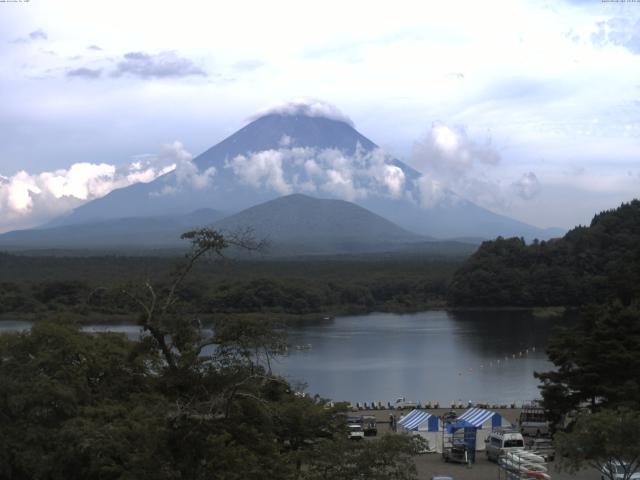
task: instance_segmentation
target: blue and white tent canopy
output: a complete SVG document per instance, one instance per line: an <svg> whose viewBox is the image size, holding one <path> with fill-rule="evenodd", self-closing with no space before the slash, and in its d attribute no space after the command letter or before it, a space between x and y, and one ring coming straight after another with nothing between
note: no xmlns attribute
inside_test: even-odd
<svg viewBox="0 0 640 480"><path fill-rule="evenodd" d="M454 428L466 428L470 427L481 428L485 426L489 427L488 422L491 419L491 428L499 427L503 425L503 420L502 416L495 412L478 408L471 408L458 417L456 420Z"/></svg>
<svg viewBox="0 0 640 480"><path fill-rule="evenodd" d="M438 417L421 410L414 409L400 420L397 424L407 430L413 431L424 430L431 432L437 432L439 429ZM427 428L419 428L425 425L426 424Z"/></svg>

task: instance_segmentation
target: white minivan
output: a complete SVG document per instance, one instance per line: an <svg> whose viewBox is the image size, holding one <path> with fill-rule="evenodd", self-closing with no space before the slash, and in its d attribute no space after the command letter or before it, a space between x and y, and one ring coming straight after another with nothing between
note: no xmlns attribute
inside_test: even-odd
<svg viewBox="0 0 640 480"><path fill-rule="evenodd" d="M364 439L365 435L364 429L363 428L361 424L348 424L347 427L348 434L348 438L354 440L359 440Z"/></svg>
<svg viewBox="0 0 640 480"><path fill-rule="evenodd" d="M524 440L522 434L516 429L512 428L498 427L485 439L487 459L497 461L500 456L510 451L523 450L524 448Z"/></svg>

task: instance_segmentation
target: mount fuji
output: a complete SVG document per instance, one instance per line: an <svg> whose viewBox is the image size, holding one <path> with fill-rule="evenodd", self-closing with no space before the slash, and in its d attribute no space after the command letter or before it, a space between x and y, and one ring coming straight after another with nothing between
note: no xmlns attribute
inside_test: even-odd
<svg viewBox="0 0 640 480"><path fill-rule="evenodd" d="M429 208L422 206L423 193L421 189L423 174L403 162L388 155L374 143L356 130L348 118L322 103L296 103L259 115L238 131L185 164L149 183L139 183L113 191L105 196L90 202L38 229L20 232L23 237L31 232L44 242L48 230L54 229L59 240L64 227L82 225L88 226L130 217L180 216L205 208L231 215L283 196L290 196L289 203L312 197L339 200L353 203L393 223L407 233L439 238L515 236L546 239L561 233L554 229L542 229L487 210L447 190L440 192L439 201ZM6 243L7 238L0 237L0 244Z"/></svg>

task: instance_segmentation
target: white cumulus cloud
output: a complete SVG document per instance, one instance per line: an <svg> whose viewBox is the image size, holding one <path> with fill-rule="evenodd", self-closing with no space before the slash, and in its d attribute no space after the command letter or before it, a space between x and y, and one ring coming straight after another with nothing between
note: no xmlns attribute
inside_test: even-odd
<svg viewBox="0 0 640 480"><path fill-rule="evenodd" d="M33 173L22 170L11 176L0 176L0 231L31 227L40 224L94 199L102 197L115 189L122 188L138 182L147 183L175 169L179 185L188 184L200 189L208 185L216 169L209 169L201 173L192 162L192 156L179 141L162 146L159 154L138 155L129 164L118 166L105 163L78 162L65 169Z"/></svg>
<svg viewBox="0 0 640 480"><path fill-rule="evenodd" d="M405 194L406 186L405 174L401 168L391 163L389 158L383 150L379 149L368 151L358 147L352 156L337 149L318 149L310 147L295 147L256 152L245 155L238 155L226 163L226 167L231 169L240 182L259 188L269 188L281 194L287 194L295 191L310 192L324 192L342 199L354 200L372 195L378 195L399 198Z"/></svg>
<svg viewBox="0 0 640 480"><path fill-rule="evenodd" d="M283 153L278 150L265 150L245 156L246 155L238 155L229 162L228 165L243 183L256 187L266 186L271 188L279 193L284 194L291 193L291 187L284 178L283 163Z"/></svg>
<svg viewBox="0 0 640 480"><path fill-rule="evenodd" d="M464 127L456 127L448 126L442 123L436 122L431 127L424 139L416 143L414 147L414 155L416 162L423 170L432 172L442 177L454 177L467 172L474 167L486 165L490 166L498 164L501 159L499 154L492 144L491 138L487 136L481 142L470 137Z"/></svg>
<svg viewBox="0 0 640 480"><path fill-rule="evenodd" d="M352 120L338 109L337 107L329 103L316 99L305 97L301 97L261 110L249 118L249 121L272 114L287 115L291 116L298 115L302 115L310 117L319 117L326 118L343 122L353 126Z"/></svg>
<svg viewBox="0 0 640 480"><path fill-rule="evenodd" d="M458 198L466 199L484 207L497 211L507 211L515 194L524 199L529 199L536 195L539 185L535 176L526 175L516 181L502 181L496 179L496 169L502 162L501 156L494 147L490 136L484 136L479 139L471 136L463 126L450 126L440 122L434 122L425 137L414 145L412 164L424 173L417 183L420 191L420 203L428 208L447 198L452 201Z"/></svg>

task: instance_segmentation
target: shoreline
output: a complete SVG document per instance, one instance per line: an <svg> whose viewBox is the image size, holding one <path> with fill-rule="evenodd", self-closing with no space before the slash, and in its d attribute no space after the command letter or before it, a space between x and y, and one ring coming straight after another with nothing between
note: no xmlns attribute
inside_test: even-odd
<svg viewBox="0 0 640 480"><path fill-rule="evenodd" d="M339 310L330 310L318 312L301 314L269 312L242 312L198 314L194 313L188 313L184 315L196 315L200 317L204 325L210 326L216 318L252 318L268 320L273 320L287 327L309 324L330 320L341 317L361 316L375 314L409 315L424 312L442 311L449 312L531 312L533 318L561 318L568 312L578 311L578 307L564 306L530 307L510 306L488 307L484 306L476 307L458 307L432 304L409 309L375 309L359 311L355 309ZM23 321L37 323L42 321L63 319L79 323L81 325L113 325L136 324L137 311L126 314L106 314L98 312L93 312L81 314L76 312L3 312L0 316L0 321Z"/></svg>
<svg viewBox="0 0 640 480"><path fill-rule="evenodd" d="M396 421L402 416L407 414L413 409L385 409L379 410L348 410L349 415L357 416L360 415L374 416L378 424L390 424L390 415L393 415ZM515 425L519 417L522 407L514 408L486 408L497 413L510 422ZM458 416L466 411L469 407L450 409L452 408L420 408L419 409L441 418L445 416L448 412L454 411Z"/></svg>

